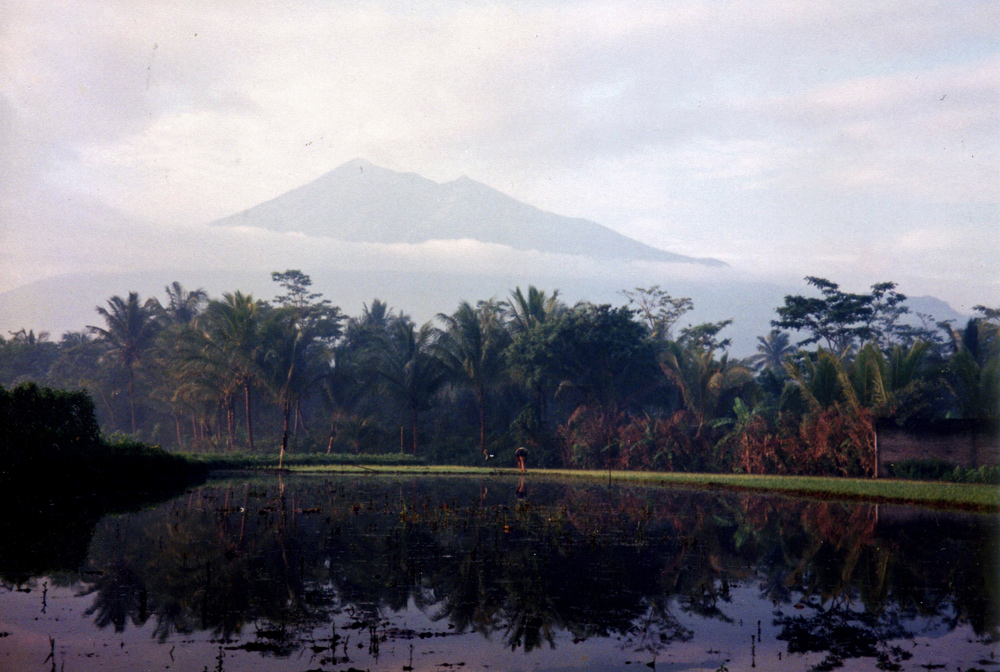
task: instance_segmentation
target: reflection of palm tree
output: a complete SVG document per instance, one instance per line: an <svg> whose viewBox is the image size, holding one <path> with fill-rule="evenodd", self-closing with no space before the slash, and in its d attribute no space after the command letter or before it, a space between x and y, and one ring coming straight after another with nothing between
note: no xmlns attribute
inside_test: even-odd
<svg viewBox="0 0 1000 672"><path fill-rule="evenodd" d="M100 629L112 624L116 633L124 632L128 620L136 626L142 626L149 616L147 592L143 580L126 561L120 560L107 566L103 574L88 592L96 593L93 604L84 612L86 616L96 615L95 623Z"/></svg>
<svg viewBox="0 0 1000 672"><path fill-rule="evenodd" d="M108 308L98 306L96 310L105 320L106 328L87 326L91 331L99 335L108 345L109 354L116 358L125 370L127 379L132 434L136 431L134 396L134 369L152 342L156 329L150 302L141 305L137 292L130 292L125 300L116 295L108 299Z"/></svg>
<svg viewBox="0 0 1000 672"><path fill-rule="evenodd" d="M258 640L280 655L315 641L307 634L330 624L333 613L351 612L354 627L379 621L383 610L402 611L412 604L462 631L502 635L506 646L531 650L556 640L560 630L578 639L621 635L624 646L654 653L693 636L673 610L730 623L735 615L726 613L734 588L761 585L762 597L777 609L793 603L806 604L793 619L778 615L782 639L803 651L830 652L844 660L888 648L904 616L941 617L942 630L968 623L975 633L993 637L997 627L997 556L978 532L991 528L988 521L946 517L962 524L944 524L937 514L923 513L905 525L878 526L874 506L699 493L655 493L542 485L533 486L531 507L483 506L479 481L437 481L407 484L367 481L337 484L340 496L332 497L327 484L289 483L286 498L300 507L323 504L325 516L302 516L275 503L279 488L264 484L250 515L234 516L224 488L205 488L167 506L131 516L130 534L118 535L118 519L107 519L92 536L90 567L102 571L93 611L103 624L123 628L154 616L157 637L201 628L227 639L252 622L258 626ZM149 590L148 607L143 609L143 588Z"/></svg>

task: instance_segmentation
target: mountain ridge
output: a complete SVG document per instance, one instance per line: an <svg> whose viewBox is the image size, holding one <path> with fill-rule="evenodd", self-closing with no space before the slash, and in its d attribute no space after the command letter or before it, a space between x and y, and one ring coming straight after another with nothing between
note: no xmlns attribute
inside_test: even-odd
<svg viewBox="0 0 1000 672"><path fill-rule="evenodd" d="M514 249L579 255L593 258L695 264L718 267L728 266L719 260L685 256L649 246L587 219L563 216L536 208L464 175L452 181L439 183L411 172L399 172L380 167L364 159L354 159L303 185L237 213L214 221L213 226L248 226L282 232L297 232L355 242L394 243L418 243L434 240L470 239L509 246Z"/></svg>

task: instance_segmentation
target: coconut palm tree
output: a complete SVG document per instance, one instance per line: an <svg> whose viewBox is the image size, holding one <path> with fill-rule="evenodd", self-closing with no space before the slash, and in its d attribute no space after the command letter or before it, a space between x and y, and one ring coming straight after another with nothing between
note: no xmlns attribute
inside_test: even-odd
<svg viewBox="0 0 1000 672"><path fill-rule="evenodd" d="M851 377L842 359L820 347L814 357L803 357L794 361L786 360L785 367L791 379L791 384L805 402L809 410L824 410L839 404L846 404L848 408L856 410L862 407L851 381Z"/></svg>
<svg viewBox="0 0 1000 672"><path fill-rule="evenodd" d="M868 343L859 351L851 372L851 381L858 399L863 406L873 410L877 417L889 417L896 413L901 398L916 387L920 379L922 365L930 349L930 344L925 341L917 341L907 350L899 346L894 346L887 357L874 343Z"/></svg>
<svg viewBox="0 0 1000 672"><path fill-rule="evenodd" d="M1000 413L1000 326L993 322L991 310L978 305L977 309L984 313L984 317L970 319L964 329L955 329L946 323L942 324L951 337L953 352L945 367L945 379L948 387L955 399L957 413L964 418L996 419Z"/></svg>
<svg viewBox="0 0 1000 672"><path fill-rule="evenodd" d="M511 330L515 333L521 333L532 329L565 311L565 305L558 299L559 291L555 290L551 295L547 296L545 291L530 285L526 296L518 286L511 294L511 298L505 303L504 308L510 323Z"/></svg>
<svg viewBox="0 0 1000 672"><path fill-rule="evenodd" d="M763 337L758 336L757 354L748 358L747 363L758 371L770 369L783 370L785 359L795 351L795 347L791 345L789 333L782 331L773 328L768 335Z"/></svg>
<svg viewBox="0 0 1000 672"><path fill-rule="evenodd" d="M263 342L267 345L262 367L265 385L281 406L283 423L281 446L279 457L279 469L283 463L283 456L287 450L292 409L312 386L318 383L330 372L329 365L332 349L331 344L339 333L339 318L332 322L311 320L307 307L289 305L273 312L264 327Z"/></svg>
<svg viewBox="0 0 1000 672"><path fill-rule="evenodd" d="M418 427L419 413L429 408L433 396L446 380L447 370L435 351L436 331L429 322L418 329L409 318L398 318L391 324L386 335L377 342L373 363L380 379L385 385L389 393L397 397L407 409L410 415L413 453L418 453Z"/></svg>
<svg viewBox="0 0 1000 672"><path fill-rule="evenodd" d="M253 451L253 427L251 407L251 387L260 384L263 378L261 363L265 350L262 328L268 306L261 301L254 299L252 295L236 291L232 293L225 293L221 301L212 301L198 321L206 340L199 358L202 364L226 374L236 388L242 387L244 394L247 439L246 450Z"/></svg>
<svg viewBox="0 0 1000 672"><path fill-rule="evenodd" d="M781 406L784 410L797 410L801 416L798 434L802 444L810 451L800 459L810 460L821 474L838 472L844 475L860 472L875 477L878 470L875 430L871 411L864 406L852 382L852 373L843 359L821 348L814 355L785 362L791 380L782 395Z"/></svg>
<svg viewBox="0 0 1000 672"><path fill-rule="evenodd" d="M446 329L439 335L437 351L445 365L456 379L471 386L475 391L478 409L480 436L480 449L485 459L489 458L485 435L487 390L497 382L504 372L503 353L509 342L509 337L501 318L500 304L492 300L481 303L475 308L464 300L453 315L438 314L437 318L444 323Z"/></svg>
<svg viewBox="0 0 1000 672"><path fill-rule="evenodd" d="M726 353L717 361L714 356L714 350L683 346L677 342L670 342L661 357L660 368L679 393L685 411L691 415L694 421L696 439L703 438L705 427L725 415L733 408L734 396L749 387L753 381L752 371L747 367L730 359Z"/></svg>
<svg viewBox="0 0 1000 672"><path fill-rule="evenodd" d="M165 288L167 296L167 305L163 306L158 299L151 299L154 309L170 324L191 324L200 313L208 301L208 294L202 289L186 290L178 281L174 281Z"/></svg>
<svg viewBox="0 0 1000 672"><path fill-rule="evenodd" d="M108 308L97 306L96 310L105 322L105 327L88 325L88 329L99 336L107 345L107 355L117 360L126 373L132 434L136 432L134 393L134 374L136 366L152 343L157 331L152 301L141 303L137 292L130 292L125 299L116 295L107 300Z"/></svg>
<svg viewBox="0 0 1000 672"><path fill-rule="evenodd" d="M550 296L530 284L526 296L518 286L503 307L509 331L514 342L520 339L528 339L544 324L565 314L568 308L558 299L559 291L555 289ZM545 381L536 375L525 375L525 371L514 367L514 373L521 376L522 381L534 394L534 413L544 426L547 414L547 397Z"/></svg>

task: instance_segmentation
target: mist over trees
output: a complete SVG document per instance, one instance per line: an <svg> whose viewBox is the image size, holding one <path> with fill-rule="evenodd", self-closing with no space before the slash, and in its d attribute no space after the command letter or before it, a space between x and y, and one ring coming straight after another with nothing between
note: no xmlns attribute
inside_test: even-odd
<svg viewBox="0 0 1000 672"><path fill-rule="evenodd" d="M92 397L103 433L121 433L177 451L285 454L292 452L412 453L436 462L477 463L496 456L509 461L515 446L526 445L533 465L783 473L874 475L874 424L885 421L906 427L953 417L996 424L1000 402L1000 309L977 305L977 316L962 324L907 319L906 299L892 282L877 283L865 294L846 293L828 279L807 277L812 296L789 295L777 309L772 332L758 337L758 353L741 361L728 355L725 331L731 320L679 327L693 303L656 286L622 291L623 305L564 304L556 290L514 287L507 296L463 302L422 326L376 297L356 316L348 316L313 289L309 275L293 269L271 274L281 293L270 302L236 290L215 298L173 282L162 297L112 296L96 307L93 325L52 342L48 334L22 330L0 338L0 386L31 382L65 390L84 390Z"/></svg>

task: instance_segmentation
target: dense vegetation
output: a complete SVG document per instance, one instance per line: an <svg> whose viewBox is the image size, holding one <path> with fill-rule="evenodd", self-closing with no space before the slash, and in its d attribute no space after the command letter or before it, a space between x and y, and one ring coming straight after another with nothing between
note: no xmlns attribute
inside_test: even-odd
<svg viewBox="0 0 1000 672"><path fill-rule="evenodd" d="M724 331L731 321L679 327L693 303L656 287L623 292L623 306L562 303L557 292L517 288L506 298L467 303L423 326L377 299L350 318L312 289L309 275L292 269L272 276L283 292L270 302L236 291L215 299L172 283L164 300L111 296L86 331L65 333L57 343L25 330L0 339L0 385L32 381L56 388L88 391L103 429L184 452L283 456L287 453L409 453L435 462L474 463L494 454L508 461L515 445L527 445L533 465L758 473L869 475L875 470L874 427L878 421L904 426L957 417L996 424L1000 399L1000 310L977 305L978 316L964 324L934 323L925 315L907 316L906 299L891 282L875 284L867 294L848 293L824 278L808 278L813 296L787 296L768 335L759 337L758 355L742 360L729 356Z"/></svg>
<svg viewBox="0 0 1000 672"><path fill-rule="evenodd" d="M24 383L9 391L0 386L0 485L8 496L15 491L20 495L41 485L54 494L74 495L83 490L91 492L95 489L117 492L144 491L174 487L203 477L208 469L160 448L146 445L128 437L118 436L107 439L101 435L91 399L84 391L68 392L39 387L32 383Z"/></svg>

